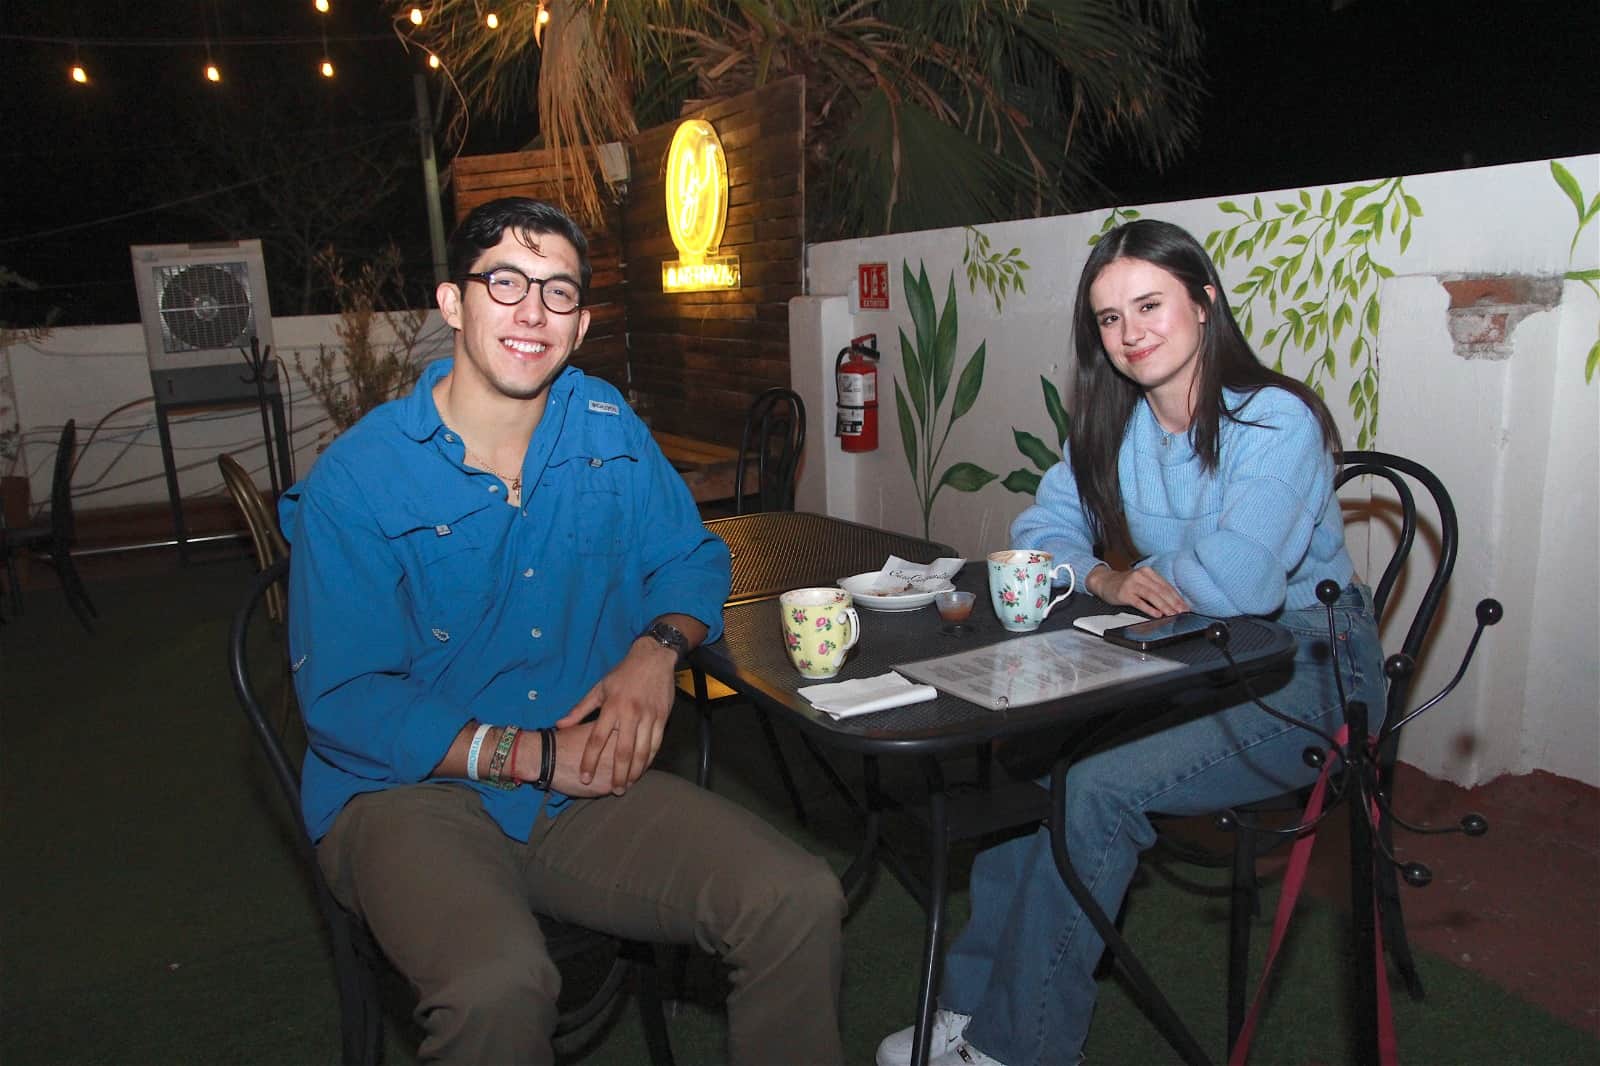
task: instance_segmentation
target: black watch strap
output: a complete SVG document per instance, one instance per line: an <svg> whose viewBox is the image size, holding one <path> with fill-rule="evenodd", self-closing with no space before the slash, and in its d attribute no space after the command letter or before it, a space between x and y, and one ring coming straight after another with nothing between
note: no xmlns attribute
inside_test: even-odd
<svg viewBox="0 0 1600 1066"><path fill-rule="evenodd" d="M683 632L668 622L657 620L641 634L674 651L681 663L690 652L689 641Z"/></svg>

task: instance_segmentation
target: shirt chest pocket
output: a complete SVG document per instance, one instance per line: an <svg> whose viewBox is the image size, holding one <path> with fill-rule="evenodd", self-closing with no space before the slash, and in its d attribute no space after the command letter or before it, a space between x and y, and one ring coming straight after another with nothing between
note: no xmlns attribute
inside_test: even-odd
<svg viewBox="0 0 1600 1066"><path fill-rule="evenodd" d="M625 543L625 516L620 493L608 488L592 488L578 491L574 496L575 517L572 547L576 555L588 558L614 558L622 553Z"/></svg>
<svg viewBox="0 0 1600 1066"><path fill-rule="evenodd" d="M410 595L416 607L416 620L424 629L461 637L478 625L489 611L500 569L483 530L473 516L464 516L453 521L389 530L390 536L414 562L405 569Z"/></svg>
<svg viewBox="0 0 1600 1066"><path fill-rule="evenodd" d="M567 549L575 556L590 560L614 559L622 555L630 542L630 508L625 494L626 476L633 463L628 457L604 458L579 456L555 466L541 488L552 493L558 501L557 509L570 511L569 516L557 526L565 530Z"/></svg>

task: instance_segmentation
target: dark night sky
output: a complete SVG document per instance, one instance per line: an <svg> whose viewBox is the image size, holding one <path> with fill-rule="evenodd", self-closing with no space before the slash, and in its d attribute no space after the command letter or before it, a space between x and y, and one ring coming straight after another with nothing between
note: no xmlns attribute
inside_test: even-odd
<svg viewBox="0 0 1600 1066"><path fill-rule="evenodd" d="M179 0L147 5L105 0L0 0L0 34L126 40L252 39L283 42L257 45L219 44L211 52L225 73L220 87L203 81L204 45L148 47L82 45L79 52L93 79L88 86L70 85L65 73L75 54L71 46L0 39L0 70L5 70L8 95L0 113L0 198L8 208L0 217L0 264L46 287L34 306L50 301L62 308L64 322L139 320L127 246L259 235L215 232L202 213L178 204L164 211L141 210L239 181L239 174L216 174L210 156L212 128L235 129L243 142L261 127L280 130L296 150L291 164L348 166L349 156L316 162L342 146L389 134L384 147L405 166L400 193L376 209L363 233L342 236L336 244L354 255L376 250L392 236L412 260L414 277L431 278L412 77L423 56L403 49L376 0L334 0L332 16L317 15L310 0ZM477 120L468 152L506 151L526 143L537 124L505 129ZM317 74L324 24L339 75L330 81ZM32 237L65 226L68 232Z"/></svg>
<svg viewBox="0 0 1600 1066"><path fill-rule="evenodd" d="M1600 151L1600 68L1593 51L1600 34L1600 4L1592 0L1355 0L1335 11L1332 0L1201 0L1210 85L1199 139L1186 156L1164 174L1113 159L1105 177L1121 202L1147 202L1451 169ZM0 264L42 283L70 321L137 321L127 245L206 239L195 216L172 210L101 222L207 184L192 116L219 95L199 78L204 49L82 47L95 79L86 90L65 81L71 47L0 40L0 68L6 71L7 96L0 113ZM306 125L327 124L355 136L412 119L411 65L374 0L336 0L329 36L376 35L376 40L331 43L341 76L326 83L314 73L320 44L216 49L228 77L224 90L260 113L306 111ZM119 0L0 0L0 34L122 38L317 37L323 24L307 0L241 3L215 0L130 5ZM403 190L372 222L370 244L392 235L420 262L427 262L420 176L414 136L401 132L398 150L408 156ZM532 126L506 129L479 120L468 152L509 150L524 142ZM94 222L50 237L35 233ZM260 88L292 83L293 94Z"/></svg>
<svg viewBox="0 0 1600 1066"><path fill-rule="evenodd" d="M1149 202L1432 172L1600 151L1600 4L1593 0L1357 0L1335 12L1329 0L1202 0L1207 38L1208 95L1200 138L1184 159L1163 175L1136 170L1111 179L1126 202Z"/></svg>

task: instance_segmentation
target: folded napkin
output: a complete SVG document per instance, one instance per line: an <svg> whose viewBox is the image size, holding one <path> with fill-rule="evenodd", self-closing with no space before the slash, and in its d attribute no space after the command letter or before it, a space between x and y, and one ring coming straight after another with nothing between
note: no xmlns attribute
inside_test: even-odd
<svg viewBox="0 0 1600 1066"><path fill-rule="evenodd" d="M1080 617L1073 621L1074 627L1102 637L1106 630L1149 620L1145 615L1128 612Z"/></svg>
<svg viewBox="0 0 1600 1066"><path fill-rule="evenodd" d="M965 562L963 558L942 558L927 564L913 562L891 555L866 591L876 595L896 595L923 592L941 591L952 587L952 579L958 574Z"/></svg>
<svg viewBox="0 0 1600 1066"><path fill-rule="evenodd" d="M882 676L807 686L796 690L817 709L836 718L841 718L934 699L938 692L933 686L913 683L892 670Z"/></svg>

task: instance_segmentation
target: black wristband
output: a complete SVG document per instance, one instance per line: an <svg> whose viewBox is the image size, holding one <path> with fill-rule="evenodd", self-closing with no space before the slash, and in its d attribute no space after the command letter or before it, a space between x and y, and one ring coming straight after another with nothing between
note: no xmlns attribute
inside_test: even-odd
<svg viewBox="0 0 1600 1066"><path fill-rule="evenodd" d="M551 728L542 728L538 730L541 740L541 766L539 776L532 784L537 789L546 791L550 788L555 766L556 751L555 730Z"/></svg>

